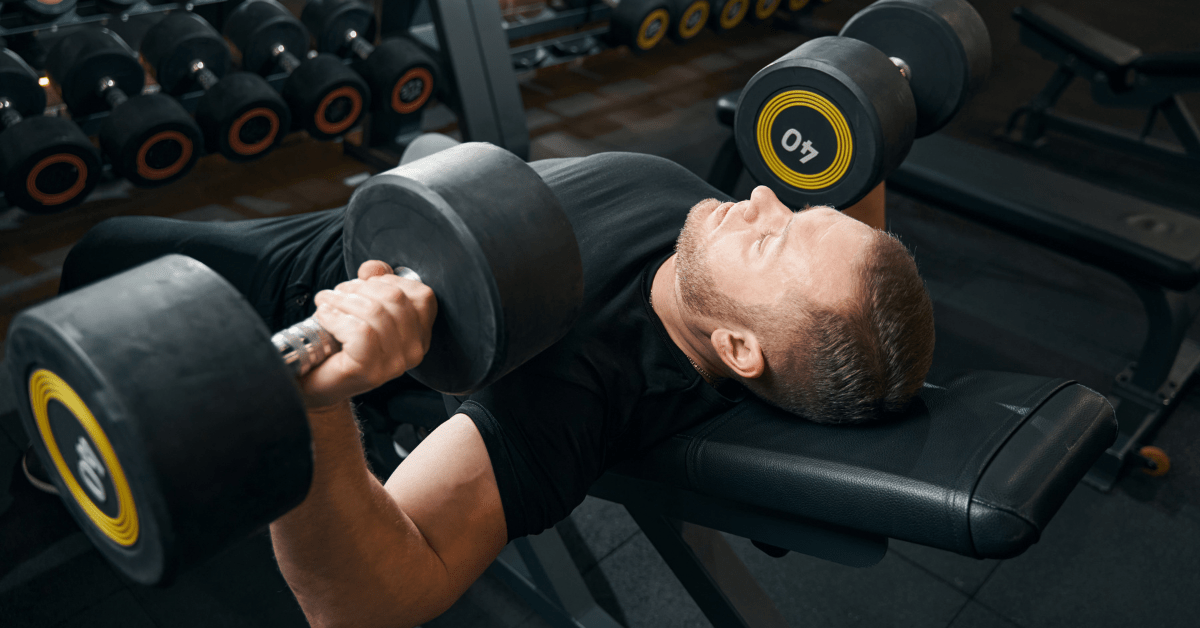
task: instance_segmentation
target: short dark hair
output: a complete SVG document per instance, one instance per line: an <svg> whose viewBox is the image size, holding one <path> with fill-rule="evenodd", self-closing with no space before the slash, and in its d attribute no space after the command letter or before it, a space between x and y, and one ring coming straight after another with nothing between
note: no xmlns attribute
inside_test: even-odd
<svg viewBox="0 0 1200 628"><path fill-rule="evenodd" d="M741 380L752 392L769 403L818 423L839 424L858 423L904 409L922 386L931 365L935 338L932 303L912 255L894 235L878 230L858 267L859 286L852 299L837 310L818 305L796 290L765 312L754 312L748 318L755 321L767 367L761 377Z"/></svg>

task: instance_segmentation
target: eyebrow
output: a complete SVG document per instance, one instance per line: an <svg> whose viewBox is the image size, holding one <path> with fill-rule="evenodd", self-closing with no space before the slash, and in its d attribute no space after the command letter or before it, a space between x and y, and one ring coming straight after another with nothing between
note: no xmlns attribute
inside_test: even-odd
<svg viewBox="0 0 1200 628"><path fill-rule="evenodd" d="M796 218L800 212L793 212L791 217L788 222L778 235L778 243L776 246L776 251L781 251L784 246L787 233L791 226L793 225Z"/></svg>

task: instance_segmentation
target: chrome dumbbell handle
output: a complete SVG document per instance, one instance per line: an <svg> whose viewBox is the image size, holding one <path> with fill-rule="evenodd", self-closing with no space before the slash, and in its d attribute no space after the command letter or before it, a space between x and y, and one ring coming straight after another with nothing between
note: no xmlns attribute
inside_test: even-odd
<svg viewBox="0 0 1200 628"><path fill-rule="evenodd" d="M333 354L341 350L341 344L326 330L321 326L314 316L277 333L272 338L272 342L279 354L294 376L298 378L302 377ZM394 269L396 275L421 282L420 276L410 268L398 267Z"/></svg>

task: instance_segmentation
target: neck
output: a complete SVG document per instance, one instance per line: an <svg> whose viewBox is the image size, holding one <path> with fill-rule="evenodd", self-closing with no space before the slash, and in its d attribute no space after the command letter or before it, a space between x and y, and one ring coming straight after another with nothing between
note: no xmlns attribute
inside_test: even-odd
<svg viewBox="0 0 1200 628"><path fill-rule="evenodd" d="M676 255L672 255L660 266L653 279L651 289L651 301L654 309L675 345L697 366L702 369L701 376L711 383L717 378L727 376L725 366L716 355L709 337L695 314L683 307L677 287L676 270Z"/></svg>

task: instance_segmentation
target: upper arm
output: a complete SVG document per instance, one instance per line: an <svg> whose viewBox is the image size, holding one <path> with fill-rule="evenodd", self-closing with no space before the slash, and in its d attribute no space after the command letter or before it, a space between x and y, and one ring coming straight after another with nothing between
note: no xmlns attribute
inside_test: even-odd
<svg viewBox="0 0 1200 628"><path fill-rule="evenodd" d="M401 463L385 484L385 490L417 527L428 545L443 562L455 600L478 578L507 543L507 528L496 478L484 441L473 421L466 414L457 414L436 429Z"/></svg>

